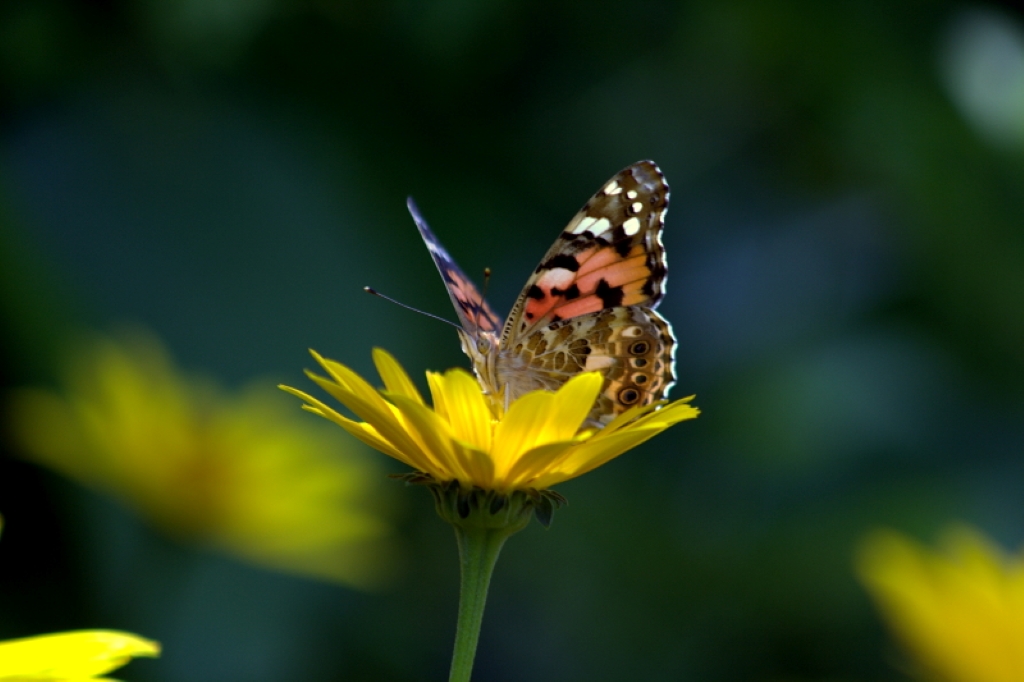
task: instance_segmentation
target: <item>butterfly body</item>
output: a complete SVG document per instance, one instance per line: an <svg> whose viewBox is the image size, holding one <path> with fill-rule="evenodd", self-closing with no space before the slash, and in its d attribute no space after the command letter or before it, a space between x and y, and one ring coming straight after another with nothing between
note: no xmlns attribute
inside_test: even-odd
<svg viewBox="0 0 1024 682"><path fill-rule="evenodd" d="M410 199L409 208L443 278L460 320L462 345L485 392L504 405L533 389L556 389L573 376L584 371L600 371L605 377L601 392L588 417L589 424L600 427L634 405L647 405L664 398L674 381L675 340L670 325L655 310L662 297L666 272L664 252L660 237L668 202L668 187L660 170L651 161L641 161L621 171L603 186L571 220L533 272L503 325L477 290L436 239Z"/></svg>

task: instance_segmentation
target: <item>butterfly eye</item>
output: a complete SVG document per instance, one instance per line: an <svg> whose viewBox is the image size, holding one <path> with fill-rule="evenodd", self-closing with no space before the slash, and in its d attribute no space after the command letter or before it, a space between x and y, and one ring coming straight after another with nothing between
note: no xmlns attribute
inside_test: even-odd
<svg viewBox="0 0 1024 682"><path fill-rule="evenodd" d="M491 344L490 340L484 337L477 338L476 344L478 353L482 355L488 354L491 348Z"/></svg>

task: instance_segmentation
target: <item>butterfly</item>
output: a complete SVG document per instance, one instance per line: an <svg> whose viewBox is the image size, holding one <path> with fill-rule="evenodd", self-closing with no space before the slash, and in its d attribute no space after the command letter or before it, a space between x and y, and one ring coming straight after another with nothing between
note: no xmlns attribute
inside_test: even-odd
<svg viewBox="0 0 1024 682"><path fill-rule="evenodd" d="M670 324L655 311L663 295L666 276L665 254L661 238L670 192L661 170L652 161L640 161L615 174L574 216L533 271L503 325L493 309L436 238L410 197L406 204L446 285L460 322L459 337L484 392L506 407L522 394L538 389L555 390L579 372L598 370L604 375L604 383L586 422L600 428L631 407L663 400L674 382L674 357L676 342Z"/></svg>

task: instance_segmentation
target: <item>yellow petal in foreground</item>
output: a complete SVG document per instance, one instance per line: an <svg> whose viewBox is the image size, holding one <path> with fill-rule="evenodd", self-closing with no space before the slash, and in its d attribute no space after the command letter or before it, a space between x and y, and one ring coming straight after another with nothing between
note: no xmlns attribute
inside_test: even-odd
<svg viewBox="0 0 1024 682"><path fill-rule="evenodd" d="M76 682L80 680L107 679L97 677L122 666L135 657L157 657L160 652L159 644L128 633L114 631L92 630L59 633L0 642L0 682L29 681Z"/></svg>
<svg viewBox="0 0 1024 682"><path fill-rule="evenodd" d="M891 531L877 531L865 540L858 555L858 573L892 631L915 661L924 678L956 682L1016 682L1024 679L1024 555L1008 556L977 531L959 525L944 534L941 551L933 551L898 533Z"/></svg>
<svg viewBox="0 0 1024 682"><path fill-rule="evenodd" d="M337 423L364 442L411 467L438 484L457 483L461 488L508 493L519 490L541 491L592 470L681 421L697 417L699 410L689 404L693 396L670 403L635 408L601 429L586 428L585 419L600 390L603 378L595 372L575 376L556 391L535 391L522 396L505 410L494 406L473 376L461 369L427 375L433 406L427 407L402 367L386 352L376 348L373 358L386 388L378 391L347 367L312 353L330 376L308 375L354 414L355 419L348 418L319 400L295 388L281 387L304 400L306 409Z"/></svg>

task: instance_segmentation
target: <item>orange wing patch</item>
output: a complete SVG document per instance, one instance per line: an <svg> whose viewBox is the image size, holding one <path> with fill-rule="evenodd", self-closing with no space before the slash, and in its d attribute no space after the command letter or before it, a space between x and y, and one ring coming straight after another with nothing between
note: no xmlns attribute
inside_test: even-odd
<svg viewBox="0 0 1024 682"><path fill-rule="evenodd" d="M642 246L636 244L623 258L613 246L593 247L574 256L579 266L575 272L567 268L555 268L542 273L527 293L523 316L527 324L546 324L607 308L640 304L650 299L643 286L651 279L652 271L647 262L647 254Z"/></svg>
<svg viewBox="0 0 1024 682"><path fill-rule="evenodd" d="M476 287L459 269L447 266L453 261L440 262L438 266L463 325L471 332L486 331L496 331L499 327L499 322L497 317ZM470 323L467 328L466 322Z"/></svg>

